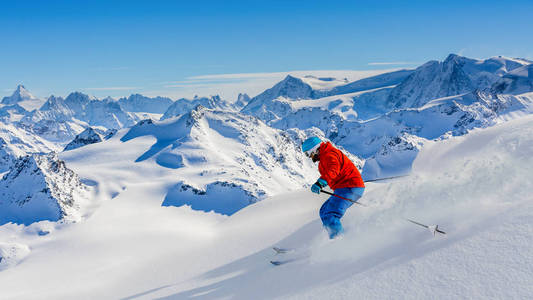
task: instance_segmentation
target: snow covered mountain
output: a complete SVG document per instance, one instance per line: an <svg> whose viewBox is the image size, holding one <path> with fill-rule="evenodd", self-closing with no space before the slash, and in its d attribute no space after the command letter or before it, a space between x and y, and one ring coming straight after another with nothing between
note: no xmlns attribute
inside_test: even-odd
<svg viewBox="0 0 533 300"><path fill-rule="evenodd" d="M287 75L287 77L269 89L251 99L248 103L241 111L243 113L252 115L258 117L266 122L277 119L290 109L290 107L286 100L295 99L314 99L316 93L310 85L300 78Z"/></svg>
<svg viewBox="0 0 533 300"><path fill-rule="evenodd" d="M247 94L239 93L237 100L234 104L233 102L233 107L238 111L239 111L247 105L251 99Z"/></svg>
<svg viewBox="0 0 533 300"><path fill-rule="evenodd" d="M508 94L517 95L533 91L533 64L529 64L515 69L510 72L506 74L497 82L492 86L492 92L496 94Z"/></svg>
<svg viewBox="0 0 533 300"><path fill-rule="evenodd" d="M0 142L2 160L7 163L0 165L0 172L9 170L9 166L7 162L15 160L30 153L46 153L54 151L58 151L61 149L56 145L32 133L18 127L12 124L7 124L0 122L0 138L4 143Z"/></svg>
<svg viewBox="0 0 533 300"><path fill-rule="evenodd" d="M17 132L17 136L24 136L24 147L17 147L24 152L10 156L12 160L24 154L62 149L78 135L91 126L101 132L111 129L128 128L146 116L157 119L163 113L161 121L186 115L200 105L209 108L229 111L243 107L241 113L258 117L271 127L284 131L297 130L295 136L302 138L309 134L324 136L354 155L354 159L361 163L367 162L364 173L365 178L396 172L385 164L376 162L388 160L385 156L395 152L418 151L418 145L427 140L447 138L451 135L463 135L474 128L491 126L505 119L531 112L533 85L531 78L532 64L528 60L499 57L482 60L475 60L451 54L443 62L431 61L414 70L402 70L384 73L352 82L331 77L289 76L269 89L251 99L242 93L236 103L230 105L218 96L173 100L160 97L152 98L136 95L116 100L109 98L100 100L78 92L72 93L65 98L51 96L40 109L29 112L17 104L33 98L22 86L0 107L0 117L6 126L4 138L9 148L12 139L7 132ZM407 170L415 155L406 154L400 169ZM397 145L387 150L391 142L409 140L403 151ZM99 140L93 133L87 140Z"/></svg>
<svg viewBox="0 0 533 300"><path fill-rule="evenodd" d="M387 101L390 107L397 108L416 108L422 106L431 100L451 96L472 92L476 90L487 90L504 76L514 70L531 64L531 61L516 59L510 59L501 57L484 60L477 60L459 56L451 53L443 62L431 61L416 69L414 73L392 90L390 95Z"/></svg>
<svg viewBox="0 0 533 300"><path fill-rule="evenodd" d="M282 81L277 84L272 88L251 99L241 112L258 117L267 123L281 119L293 112L299 107L314 107L313 101L304 101L312 99L327 98L337 100L334 96L342 97L349 96L359 97L364 94L363 98L367 100L376 98L376 96L383 97L381 89L396 85L410 75L414 71L410 70L400 70L369 77L350 83L342 82L325 89L315 89L308 83L309 77L297 78L289 75ZM316 78L316 80L329 82L330 78ZM375 102L368 107L376 107ZM319 102L326 102L323 99ZM296 106L293 104L299 102Z"/></svg>
<svg viewBox="0 0 533 300"><path fill-rule="evenodd" d="M498 57L485 60L474 60L451 54L444 62L429 62L413 71L406 70L383 74L333 88L329 91L322 91L323 94L349 93L313 99L317 94L305 94L308 99L294 99L281 96L277 98L268 97L263 99L254 98L242 111L258 117L271 126L283 130L294 128L305 130L317 127L323 135L367 162L362 175L368 179L409 170L412 162L424 141L445 138L451 135L464 135L474 128L491 126L514 115L528 114L532 112L533 84L529 76L532 64L527 60ZM387 149L393 141L405 140L414 140L406 145L405 151L395 148ZM401 160L392 152L412 151L413 153L404 155L405 160ZM393 159L396 163L395 167L382 162ZM272 95L263 93L261 97ZM283 86L281 81L276 87ZM299 87L298 91L307 90ZM387 159L383 155L391 155Z"/></svg>
<svg viewBox="0 0 533 300"><path fill-rule="evenodd" d="M0 103L0 121L10 123L18 121L22 118L29 112L37 109L43 105L44 101L35 97L22 85L18 85L16 89L11 96L4 97Z"/></svg>
<svg viewBox="0 0 533 300"><path fill-rule="evenodd" d="M174 102L172 99L164 97L156 97L152 98L148 97L138 94L133 94L126 98L120 98L118 101L119 104L124 111L133 112L145 112L150 113L163 114Z"/></svg>
<svg viewBox="0 0 533 300"><path fill-rule="evenodd" d="M76 118L76 112L74 111L66 104L64 99L60 97L56 97L52 95L47 100L43 106L39 110L35 110L25 115L19 122L15 123L16 126L24 129L47 140L58 143L70 140L78 133L84 129L88 124Z"/></svg>
<svg viewBox="0 0 533 300"><path fill-rule="evenodd" d="M71 170L66 167L64 162L58 159L55 153L44 155L32 155L19 158L8 173L4 175L0 183L0 224L11 222L27 225L44 220L57 221L61 220L68 221L77 221L81 219L81 210L90 197L86 186L81 183L77 175Z"/></svg>
<svg viewBox="0 0 533 300"><path fill-rule="evenodd" d="M89 126L100 127L104 130L109 129L118 129L131 126L140 119L133 113L124 111L121 107L118 102L110 98L100 100L78 92L70 93L65 99L51 95L42 106L37 110L25 113L19 121L11 123L20 128L56 144L61 148Z"/></svg>
<svg viewBox="0 0 533 300"><path fill-rule="evenodd" d="M1 109L10 116L3 121L11 126L9 132L17 131L19 136L39 136L41 146L19 147L16 156L10 144L13 139L5 133L4 158L7 163L26 153L51 151L54 146L61 149L71 140L66 150L102 140L105 130L126 128L138 122L140 113L159 115L164 112L161 120L166 122L178 116L193 125L170 129L176 131L166 146L172 149L158 149L161 145L156 143L156 163L163 167L179 170L195 168L198 162L216 164L204 155L196 155L189 161L177 139L196 140L195 151L202 153L212 146L210 134L240 136L250 135L243 128L258 126L247 114L257 117L270 126L288 134L289 139L296 143L309 134L316 134L329 139L347 151L363 169L363 175L366 179L409 171L413 160L427 141L465 134L474 128L487 127L532 111L533 93L531 76L532 64L528 60L499 57L482 60L475 60L451 54L443 62L431 61L414 70L402 70L385 73L351 82L342 79L308 76L299 77L289 76L271 88L251 99L242 93L235 104L229 105L218 96L173 100L161 97L151 98L136 94L116 101L111 98L100 100L78 92L72 93L65 98L51 96L40 109L29 112L17 107L17 103L33 97L21 85ZM212 184L230 184L232 191L242 189L242 203L250 203L266 195L277 194L248 177L264 177L259 173L245 177L254 184L237 183L244 174L235 171L226 178L201 183L184 181L174 194L174 198L192 193L190 199L205 194ZM219 118L224 115L225 124L241 124L231 130L224 127L211 128L213 113L210 109L216 109ZM157 132L162 125L149 121L144 121L132 127L132 133L147 125ZM242 151L256 154L249 156L257 160L257 151L238 147ZM242 107L241 113L231 113L230 109ZM291 169L290 173L303 175L302 170ZM237 139L237 143L248 145L247 139ZM24 115L19 121L14 120L16 113ZM229 160L237 165L242 164L241 160ZM304 184L296 179L295 184ZM203 116L194 121L196 115ZM188 200L188 204L196 201Z"/></svg>
<svg viewBox="0 0 533 300"><path fill-rule="evenodd" d="M11 105L0 105L0 120L1 122L10 123L18 121L23 118L28 111L18 104L13 104Z"/></svg>
<svg viewBox="0 0 533 300"><path fill-rule="evenodd" d="M96 128L88 127L81 133L76 136L70 143L66 145L63 151L73 150L87 145L101 142L112 137L118 130L112 129L105 132Z"/></svg>
<svg viewBox="0 0 533 300"><path fill-rule="evenodd" d="M213 110L198 105L194 110L177 118L173 118L157 123L150 120L141 121L130 129L120 140L126 142L144 136L153 136L158 140L134 161L141 162L148 160L173 172L176 183L168 192L162 204L178 206L189 205L194 209L217 212L230 215L241 209L266 197L287 190L292 190L303 186L312 180L313 166L305 160L299 148L299 144L286 133L270 128L255 118L234 112Z"/></svg>
<svg viewBox="0 0 533 300"><path fill-rule="evenodd" d="M1 102L1 104L7 105L11 105L16 104L20 102L38 99L35 97L30 93L29 93L23 85L18 85L16 89L11 96L7 97L4 97Z"/></svg>
<svg viewBox="0 0 533 300"><path fill-rule="evenodd" d="M206 108L213 109L215 108L228 109L229 105L217 95L213 96L207 97L199 97L195 96L193 99L181 98L176 101L166 110L161 118L163 120L182 115L187 113L194 109L199 105L200 105Z"/></svg>

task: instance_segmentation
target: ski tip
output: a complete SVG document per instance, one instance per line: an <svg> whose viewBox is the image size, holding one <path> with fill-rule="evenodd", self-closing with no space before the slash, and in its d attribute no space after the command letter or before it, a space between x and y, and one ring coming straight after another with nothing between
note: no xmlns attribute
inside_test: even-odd
<svg viewBox="0 0 533 300"><path fill-rule="evenodd" d="M436 232L441 234L446 235L446 232L443 231L438 228L438 224L435 229Z"/></svg>
<svg viewBox="0 0 533 300"><path fill-rule="evenodd" d="M278 266L283 264L285 262L279 261L270 261L271 264L275 266Z"/></svg>
<svg viewBox="0 0 533 300"><path fill-rule="evenodd" d="M272 247L272 248L276 253L277 254L281 254L288 253L293 251L293 249L289 249L276 247Z"/></svg>

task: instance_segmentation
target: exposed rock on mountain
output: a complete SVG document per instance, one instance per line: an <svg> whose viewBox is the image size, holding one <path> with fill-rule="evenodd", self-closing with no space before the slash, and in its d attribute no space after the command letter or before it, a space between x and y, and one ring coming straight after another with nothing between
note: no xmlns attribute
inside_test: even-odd
<svg viewBox="0 0 533 300"><path fill-rule="evenodd" d="M43 220L57 221L61 220L68 221L78 221L81 217L80 211L88 196L88 190L80 181L77 175L71 170L66 167L64 162L58 159L55 153L45 155L34 155L22 157L16 161L10 171L4 176L0 182L0 225L9 222L28 224Z"/></svg>
<svg viewBox="0 0 533 300"><path fill-rule="evenodd" d="M236 110L240 110L248 104L251 99L247 94L239 93L237 100L233 105L233 106Z"/></svg>
<svg viewBox="0 0 533 300"><path fill-rule="evenodd" d="M8 144L0 137L0 173L8 171L14 162L15 160L15 156L13 152L8 148Z"/></svg>
<svg viewBox="0 0 533 300"><path fill-rule="evenodd" d="M87 145L101 142L104 140L108 139L114 135L118 131L111 129L105 132L96 128L88 127L81 133L76 136L63 150L66 151L76 149Z"/></svg>

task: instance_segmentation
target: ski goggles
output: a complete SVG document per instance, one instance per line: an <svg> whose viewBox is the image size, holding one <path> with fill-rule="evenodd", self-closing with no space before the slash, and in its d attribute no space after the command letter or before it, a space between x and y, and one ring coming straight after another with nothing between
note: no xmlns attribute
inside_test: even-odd
<svg viewBox="0 0 533 300"><path fill-rule="evenodd" d="M316 149L311 149L307 151L304 152L304 154L308 157L312 158L316 153L317 155L318 149L318 148Z"/></svg>

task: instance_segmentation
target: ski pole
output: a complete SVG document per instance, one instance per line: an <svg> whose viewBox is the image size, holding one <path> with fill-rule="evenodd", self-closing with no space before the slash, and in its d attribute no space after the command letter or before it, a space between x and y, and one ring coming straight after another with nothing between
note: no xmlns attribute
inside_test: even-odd
<svg viewBox="0 0 533 300"><path fill-rule="evenodd" d="M346 198L324 190L320 190L320 192L333 196L337 197L341 199L346 200L359 205L362 206L367 207L367 205L365 205L356 201L355 201L351 199Z"/></svg>
<svg viewBox="0 0 533 300"><path fill-rule="evenodd" d="M407 221L427 229L435 236L436 232L444 235L447 233L438 228L438 225L426 225L415 221L410 219L404 219ZM341 199L346 200L364 207L368 207L368 206L350 199L335 194L324 190L319 191L329 195L337 197Z"/></svg>
<svg viewBox="0 0 533 300"><path fill-rule="evenodd" d="M330 192L324 190L320 190L320 192L346 200L359 205L362 206L368 207L368 206L350 199L340 196ZM408 174L404 175L394 176L391 177L381 178L376 179L366 180L363 182L373 182L391 179L395 179L397 178L411 176Z"/></svg>
<svg viewBox="0 0 533 300"><path fill-rule="evenodd" d="M373 179L368 180L364 180L364 182L373 182L386 180L390 179L394 179L404 177L410 176L410 174L405 174L407 175L402 175L389 177Z"/></svg>
<svg viewBox="0 0 533 300"><path fill-rule="evenodd" d="M434 236L436 232L437 232L441 234L446 234L445 232L439 229L438 230L438 225L429 225L429 226L415 221L410 219L404 219L412 223L428 229L429 230L433 233Z"/></svg>

